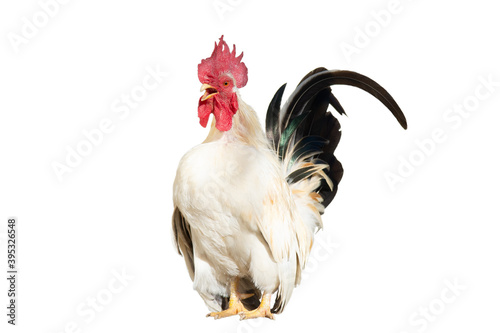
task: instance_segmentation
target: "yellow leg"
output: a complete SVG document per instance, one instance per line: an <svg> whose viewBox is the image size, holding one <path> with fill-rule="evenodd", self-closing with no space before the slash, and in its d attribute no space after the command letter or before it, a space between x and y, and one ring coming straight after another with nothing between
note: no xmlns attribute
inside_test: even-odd
<svg viewBox="0 0 500 333"><path fill-rule="evenodd" d="M241 300L245 299L249 297L253 296L253 294L247 295L249 294L241 294L236 290L238 290L239 278L237 277L231 282L230 291L231 292L230 296L228 309L218 312L212 312L207 315L207 317L214 317L215 319L219 319L235 315L243 311L247 311L241 302Z"/></svg>
<svg viewBox="0 0 500 333"><path fill-rule="evenodd" d="M249 319L259 318L264 317L271 319L274 319L274 315L271 312L270 306L272 294L268 293L264 293L260 304L258 308L254 310L250 311L247 310L240 312L240 320Z"/></svg>

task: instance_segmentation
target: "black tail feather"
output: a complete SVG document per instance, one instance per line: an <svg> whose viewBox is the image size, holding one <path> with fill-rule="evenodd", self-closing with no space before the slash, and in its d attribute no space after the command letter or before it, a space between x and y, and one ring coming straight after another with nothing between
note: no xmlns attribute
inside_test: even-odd
<svg viewBox="0 0 500 333"><path fill-rule="evenodd" d="M283 84L277 91L269 105L266 117L266 134L268 139L274 147L278 142L274 140L280 136L279 129L279 121L280 111L282 96L285 90L286 84Z"/></svg>
<svg viewBox="0 0 500 333"><path fill-rule="evenodd" d="M386 90L373 80L361 74L349 71L330 71L325 68L321 67L308 73L301 81L286 103L280 108L285 85L277 91L269 106L266 118L266 134L271 144L281 159L283 159L288 149L303 149L297 154L301 154L308 148L319 153L311 157L311 161L324 161L330 168L324 171L334 184L332 189L324 180L316 191L322 196L324 207L328 206L336 194L338 185L343 175L342 165L334 155L335 150L340 140L341 134L339 122L328 109L329 104L341 115L346 113L337 99L332 93L330 86L339 84L357 87L366 91L381 101L391 112L403 128L407 129L407 123L404 115L395 100ZM289 175L288 181L292 183L301 180L309 175L306 169ZM301 139L311 136L318 138L323 142L321 149L317 144L303 145ZM288 152L296 156L297 151Z"/></svg>

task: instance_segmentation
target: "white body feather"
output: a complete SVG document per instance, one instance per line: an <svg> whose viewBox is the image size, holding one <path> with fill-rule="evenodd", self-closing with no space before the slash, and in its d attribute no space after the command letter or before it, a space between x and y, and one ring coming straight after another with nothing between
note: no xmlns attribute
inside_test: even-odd
<svg viewBox="0 0 500 333"><path fill-rule="evenodd" d="M206 141L190 150L180 161L174 185L174 203L190 226L194 260L194 289L198 291L212 311L221 311L216 297L229 295L229 282L236 276L249 278L260 291L272 293L278 290L282 307L287 303L295 286L300 280L300 273L305 265L312 244L315 231L322 226L319 213L322 209L321 198L313 190L318 187L321 176L316 176L290 186L286 180L287 171L275 152L270 148L254 111L238 97L239 109L233 119L233 126L230 131L220 132L213 127Z"/></svg>

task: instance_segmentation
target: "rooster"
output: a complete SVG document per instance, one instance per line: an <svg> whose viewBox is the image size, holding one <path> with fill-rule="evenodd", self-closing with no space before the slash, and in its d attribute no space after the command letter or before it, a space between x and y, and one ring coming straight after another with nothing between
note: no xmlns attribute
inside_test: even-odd
<svg viewBox="0 0 500 333"><path fill-rule="evenodd" d="M272 319L284 310L291 297L293 289L298 285L312 247L315 233L322 228L321 215L334 197L343 174L342 165L333 154L341 137L339 121L327 110L330 104L341 115L345 113L329 86L340 84L361 88L379 99L392 113L403 128L407 127L404 114L389 93L370 78L354 72L341 70L335 71L317 68L306 75L282 107L281 100L286 85L281 86L270 102L263 131L255 111L242 100L239 90L247 84L247 67L242 61L243 53L237 56L234 44L232 52L221 36L210 57L198 64L198 75L203 93L199 101L198 114L201 125L206 128L210 115L214 114L208 135L203 143L193 148L182 157L178 167L173 189L174 211L172 221L173 233L178 252L183 256L195 289L200 295L211 312L207 316L217 319L237 315L242 319L265 317ZM273 301L272 294L277 293Z"/></svg>

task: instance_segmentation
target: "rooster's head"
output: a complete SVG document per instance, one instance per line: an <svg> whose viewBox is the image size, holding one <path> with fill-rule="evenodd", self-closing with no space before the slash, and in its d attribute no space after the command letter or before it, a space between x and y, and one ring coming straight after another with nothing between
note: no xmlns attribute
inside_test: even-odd
<svg viewBox="0 0 500 333"><path fill-rule="evenodd" d="M231 53L229 48L222 35L218 44L216 42L214 50L209 58L202 60L198 67L198 75L199 79L202 84L201 91L205 91L204 95L200 98L198 110L198 114L201 126L206 127L210 114L214 114L217 129L221 131L227 131L231 129L232 125L232 118L238 109L237 89L245 86L247 82L247 69L245 65L241 60L243 56L243 52L236 58L236 50L234 45Z"/></svg>

